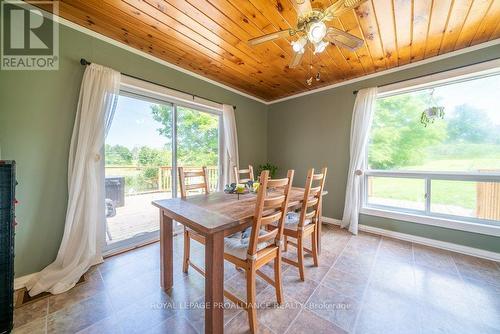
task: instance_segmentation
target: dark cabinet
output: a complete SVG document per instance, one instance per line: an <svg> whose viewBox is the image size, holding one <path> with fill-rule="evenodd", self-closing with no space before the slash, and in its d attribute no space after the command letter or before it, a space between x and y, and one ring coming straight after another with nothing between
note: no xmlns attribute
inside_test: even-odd
<svg viewBox="0 0 500 334"><path fill-rule="evenodd" d="M13 323L13 314L14 270L14 238L15 216L15 206L16 202L15 195L16 180L15 171L15 162L11 161L0 161L0 333L10 333Z"/></svg>

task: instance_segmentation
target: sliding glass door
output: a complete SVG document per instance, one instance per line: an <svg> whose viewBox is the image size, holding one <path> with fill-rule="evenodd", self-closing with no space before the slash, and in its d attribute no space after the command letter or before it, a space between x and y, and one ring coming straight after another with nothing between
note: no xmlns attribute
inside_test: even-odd
<svg viewBox="0 0 500 334"><path fill-rule="evenodd" d="M158 210L150 204L152 200L166 199L178 196L176 165L191 168L206 166L209 172L211 190L217 189L219 178L220 142L219 138L221 117L217 111L184 104L180 105L164 99L128 91L122 91L119 97L112 125L106 139L105 151L106 235L105 254L113 253L158 240L159 234Z"/></svg>

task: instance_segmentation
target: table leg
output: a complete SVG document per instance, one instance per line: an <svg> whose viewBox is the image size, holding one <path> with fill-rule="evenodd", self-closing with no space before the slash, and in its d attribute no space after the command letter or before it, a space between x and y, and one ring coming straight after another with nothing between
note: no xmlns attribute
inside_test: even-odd
<svg viewBox="0 0 500 334"><path fill-rule="evenodd" d="M214 234L206 236L205 255L205 269L206 273L205 282L205 301L206 305L205 312L205 333L223 333L223 310L224 272L224 257L224 239L223 232L219 232Z"/></svg>
<svg viewBox="0 0 500 334"><path fill-rule="evenodd" d="M162 210L160 210L160 276L160 280L162 289L166 291L172 288L173 284L173 220L164 214Z"/></svg>

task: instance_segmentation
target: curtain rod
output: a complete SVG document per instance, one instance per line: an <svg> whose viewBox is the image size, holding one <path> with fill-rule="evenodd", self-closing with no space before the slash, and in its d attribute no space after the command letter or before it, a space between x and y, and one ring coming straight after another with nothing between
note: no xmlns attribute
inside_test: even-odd
<svg viewBox="0 0 500 334"><path fill-rule="evenodd" d="M500 59L500 58L496 58L488 60L487 60L465 65L459 66L452 68L444 70L434 72L427 74L417 76L407 79L396 81L386 84L377 87L383 87L403 82L417 79L429 76L446 72L451 71L458 69L476 65L487 62L494 61ZM355 90L354 92L353 90L353 94L357 94L359 90Z"/></svg>
<svg viewBox="0 0 500 334"><path fill-rule="evenodd" d="M192 94L192 93L187 92L174 88L148 80L132 75L126 73L122 73L122 74L132 78L150 83L156 85L161 86L168 89L173 90L177 92L185 94L190 95L194 98L198 98L212 102L218 104L223 105L223 103ZM80 64L84 66L91 65L91 62L90 62L83 58L80 59ZM236 110L236 105L232 107Z"/></svg>

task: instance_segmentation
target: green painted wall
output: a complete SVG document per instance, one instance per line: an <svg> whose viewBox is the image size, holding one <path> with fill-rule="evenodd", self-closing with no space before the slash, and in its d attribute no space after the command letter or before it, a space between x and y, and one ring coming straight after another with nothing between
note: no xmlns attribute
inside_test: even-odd
<svg viewBox="0 0 500 334"><path fill-rule="evenodd" d="M462 245L496 252L500 253L500 238L492 236L484 235L439 227L435 227L426 225L408 222L403 222L396 220L379 217L376 217L362 214L360 217L360 224L381 228L388 230L422 237L429 238L452 243L458 243Z"/></svg>
<svg viewBox="0 0 500 334"><path fill-rule="evenodd" d="M269 160L279 166L282 173L289 168L296 169L295 182L298 186L303 183L308 168L326 166L330 169L325 188L330 192L324 199L324 216L340 219L342 217L349 159L349 140L351 119L355 98L352 92L362 88L383 85L465 65L498 58L500 57L500 44L488 48L416 67L343 86L271 105L269 109L268 122L268 154ZM500 238L434 227L367 216L361 216L361 223L372 226L470 246L500 252Z"/></svg>
<svg viewBox="0 0 500 334"><path fill-rule="evenodd" d="M38 271L51 262L55 257L62 237L67 199L67 160L79 89L84 69L79 63L80 57L110 67L119 71L192 93L196 95L236 106L236 121L238 129L240 161L243 165L264 163L267 157L267 106L187 75L67 27L61 25L60 38L60 71L0 71L0 137L1 159L17 159L19 184L17 196L20 202L17 212L19 224L16 230L16 251L15 268L17 277Z"/></svg>

